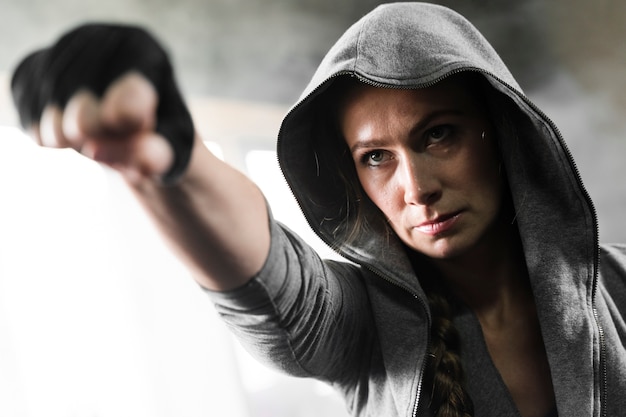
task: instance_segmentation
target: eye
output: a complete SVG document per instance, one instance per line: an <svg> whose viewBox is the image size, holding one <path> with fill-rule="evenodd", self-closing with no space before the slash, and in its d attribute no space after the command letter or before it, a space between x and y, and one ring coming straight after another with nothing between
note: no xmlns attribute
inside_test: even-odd
<svg viewBox="0 0 626 417"><path fill-rule="evenodd" d="M427 144L436 144L446 140L452 136L454 132L454 127L451 125L441 125L433 128L427 131Z"/></svg>
<svg viewBox="0 0 626 417"><path fill-rule="evenodd" d="M365 165L372 167L377 167L383 163L389 158L386 152L381 150L376 150L365 153L361 158L361 162Z"/></svg>

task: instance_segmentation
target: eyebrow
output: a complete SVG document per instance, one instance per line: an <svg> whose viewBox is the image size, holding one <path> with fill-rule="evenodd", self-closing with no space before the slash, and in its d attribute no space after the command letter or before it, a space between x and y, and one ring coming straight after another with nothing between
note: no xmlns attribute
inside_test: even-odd
<svg viewBox="0 0 626 417"><path fill-rule="evenodd" d="M424 127L431 123L431 121L440 117L452 115L457 116L465 114L466 113L459 109L445 109L441 110L437 110L430 113L416 123L410 130L409 135L412 136L417 132L424 129ZM388 143L385 139L377 138L371 138L373 139L359 141L350 147L351 153L354 153L360 149L369 149L383 147Z"/></svg>

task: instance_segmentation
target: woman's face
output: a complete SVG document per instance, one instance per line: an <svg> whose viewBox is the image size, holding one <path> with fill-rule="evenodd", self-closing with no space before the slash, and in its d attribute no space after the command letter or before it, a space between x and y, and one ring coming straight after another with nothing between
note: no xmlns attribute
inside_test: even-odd
<svg viewBox="0 0 626 417"><path fill-rule="evenodd" d="M386 89L360 85L348 97L341 114L341 128L353 158L360 183L368 196L386 216L390 225L406 245L430 257L443 260L466 254L490 237L501 207L503 183L499 170L499 159L490 125L479 103L458 80L448 80L426 89L410 90Z"/></svg>

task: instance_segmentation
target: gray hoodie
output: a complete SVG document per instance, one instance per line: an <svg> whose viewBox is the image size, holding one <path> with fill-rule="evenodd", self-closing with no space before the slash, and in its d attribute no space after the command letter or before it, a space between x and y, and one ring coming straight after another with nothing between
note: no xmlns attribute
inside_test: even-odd
<svg viewBox="0 0 626 417"><path fill-rule="evenodd" d="M318 138L332 134L327 123L320 119L324 98L337 77L352 76L370 84L392 88L422 88L463 70L480 74L488 81L491 107L495 114L505 108L510 123L495 124L543 335L560 416L626 416L626 246L599 246L595 211L567 147L554 123L528 100L494 50L469 22L448 8L424 3L395 3L379 7L350 27L329 52L298 102L285 117L278 137L278 152L282 170L312 229L350 262L325 261L286 228L271 219L272 245L265 268L244 287L225 293L211 293L219 312L254 356L293 375L311 377L329 382L344 395L349 411L356 416L430 416L423 387L423 371L429 339L430 315L424 292L399 240L382 224L372 223L367 233L361 233L347 245L339 246L346 212L345 192L317 149ZM454 320L462 338L462 357L476 416L520 416L488 353L478 319L469 311L461 309Z"/></svg>

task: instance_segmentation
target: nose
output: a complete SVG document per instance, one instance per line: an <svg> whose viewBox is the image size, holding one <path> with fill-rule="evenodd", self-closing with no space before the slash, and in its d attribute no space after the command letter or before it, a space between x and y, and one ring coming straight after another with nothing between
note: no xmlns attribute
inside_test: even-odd
<svg viewBox="0 0 626 417"><path fill-rule="evenodd" d="M425 158L420 158L414 155L407 157L403 164L402 175L400 179L404 193L404 202L409 205L431 205L440 199L442 192L442 188L436 172L435 166Z"/></svg>

